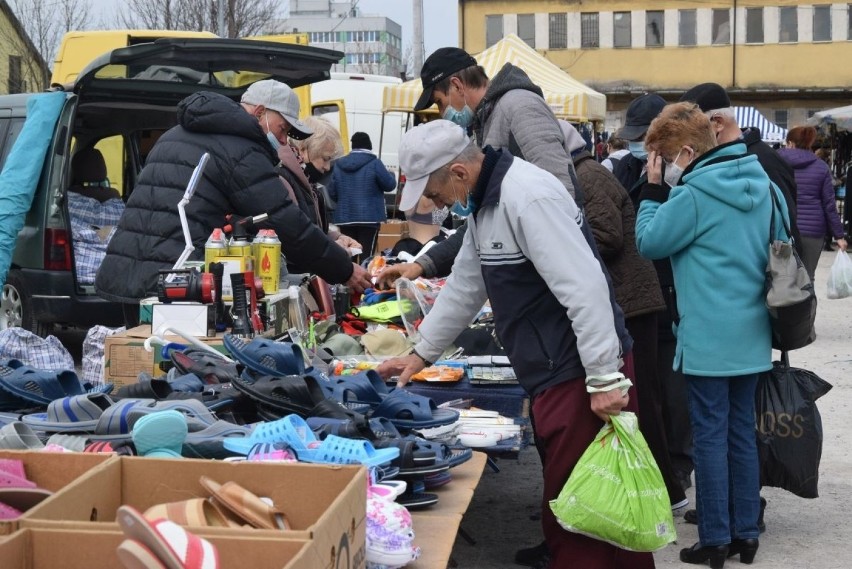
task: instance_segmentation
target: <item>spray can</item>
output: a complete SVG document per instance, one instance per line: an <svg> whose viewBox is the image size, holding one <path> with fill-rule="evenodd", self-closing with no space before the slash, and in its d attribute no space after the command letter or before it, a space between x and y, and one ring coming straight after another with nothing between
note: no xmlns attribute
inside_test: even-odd
<svg viewBox="0 0 852 569"><path fill-rule="evenodd" d="M218 257L228 255L227 241L221 228L215 228L208 239L205 245L205 254L204 261L208 271L211 263L215 262Z"/></svg>
<svg viewBox="0 0 852 569"><path fill-rule="evenodd" d="M262 232L255 241L256 246L255 261L255 273L261 278L263 285L263 289L266 294L273 294L278 293L280 282L281 243L274 230L269 229Z"/></svg>
<svg viewBox="0 0 852 569"><path fill-rule="evenodd" d="M244 259L245 272L253 270L254 265L254 261L252 253L252 246L248 236L243 225L238 224L234 226L228 246L228 252L229 256L238 256Z"/></svg>

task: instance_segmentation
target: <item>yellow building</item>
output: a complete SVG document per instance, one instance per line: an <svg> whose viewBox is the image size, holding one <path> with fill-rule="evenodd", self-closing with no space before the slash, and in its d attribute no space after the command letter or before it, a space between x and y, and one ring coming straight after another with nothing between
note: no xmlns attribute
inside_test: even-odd
<svg viewBox="0 0 852 569"><path fill-rule="evenodd" d="M756 106L765 116L784 127L800 124L818 110L852 103L852 67L845 64L852 55L852 4L845 2L805 2L789 0L561 0L459 0L460 45L470 53L477 53L513 32L577 79L608 96L607 131L619 127L628 102L644 91L656 91L669 100L675 100L687 89L702 82L716 82L728 88L733 104Z"/></svg>
<svg viewBox="0 0 852 569"><path fill-rule="evenodd" d="M49 70L47 64L38 52L8 4L5 0L0 0L0 94L7 94L40 91L48 86Z"/></svg>

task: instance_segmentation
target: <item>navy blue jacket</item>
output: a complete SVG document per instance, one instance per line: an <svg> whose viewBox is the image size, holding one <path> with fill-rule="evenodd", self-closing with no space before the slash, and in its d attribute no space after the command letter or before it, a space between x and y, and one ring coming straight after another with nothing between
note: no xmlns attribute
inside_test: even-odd
<svg viewBox="0 0 852 569"><path fill-rule="evenodd" d="M378 223L387 220L383 193L392 191L396 184L395 177L374 154L366 151L353 150L349 155L337 160L332 175L332 181L327 189L331 198L337 202L333 215L333 221L338 224L355 223Z"/></svg>

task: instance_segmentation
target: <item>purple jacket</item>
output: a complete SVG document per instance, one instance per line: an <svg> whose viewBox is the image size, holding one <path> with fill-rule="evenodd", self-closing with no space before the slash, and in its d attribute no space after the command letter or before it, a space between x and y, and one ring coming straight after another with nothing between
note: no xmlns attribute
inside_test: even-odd
<svg viewBox="0 0 852 569"><path fill-rule="evenodd" d="M804 236L821 238L828 234L836 238L841 238L844 234L842 224L836 208L835 195L830 171L827 165L811 151L793 148L779 149L779 154L791 165L794 171L798 191L797 198L797 221L800 232Z"/></svg>

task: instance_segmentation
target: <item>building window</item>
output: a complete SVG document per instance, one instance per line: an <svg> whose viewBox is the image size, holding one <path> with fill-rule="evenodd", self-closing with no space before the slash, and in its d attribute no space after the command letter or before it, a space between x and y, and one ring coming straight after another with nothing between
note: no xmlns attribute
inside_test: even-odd
<svg viewBox="0 0 852 569"><path fill-rule="evenodd" d="M503 15L486 15L486 47L492 46L503 38Z"/></svg>
<svg viewBox="0 0 852 569"><path fill-rule="evenodd" d="M730 43L730 10L726 8L727 9L713 9L712 14L712 29L713 45L724 45Z"/></svg>
<svg viewBox="0 0 852 569"><path fill-rule="evenodd" d="M782 43L793 43L798 42L798 31L797 10L797 6L791 6L789 7L783 7L779 8L780 26L779 41Z"/></svg>
<svg viewBox="0 0 852 569"><path fill-rule="evenodd" d="M774 121L776 125L783 128L787 128L788 124L788 113L787 109L776 109L774 113Z"/></svg>
<svg viewBox="0 0 852 569"><path fill-rule="evenodd" d="M567 48L567 13L549 13L549 49L563 49Z"/></svg>
<svg viewBox="0 0 852 569"><path fill-rule="evenodd" d="M693 46L697 45L697 21L696 10L679 10L679 45L684 46Z"/></svg>
<svg viewBox="0 0 852 569"><path fill-rule="evenodd" d="M614 27L614 47L619 48L631 48L631 12L615 12L613 17Z"/></svg>
<svg viewBox="0 0 852 569"><path fill-rule="evenodd" d="M818 42L822 42L831 41L831 5L817 5L812 9L814 10L813 25L813 41Z"/></svg>
<svg viewBox="0 0 852 569"><path fill-rule="evenodd" d="M755 44L764 43L763 8L746 8L746 43Z"/></svg>
<svg viewBox="0 0 852 569"><path fill-rule="evenodd" d="M22 73L22 60L21 56L13 55L9 55L8 60L9 71L8 74L8 83L7 88L9 94L22 93L24 89Z"/></svg>
<svg viewBox="0 0 852 569"><path fill-rule="evenodd" d="M599 13L595 12L593 13L581 13L581 48L596 48L600 47L599 34Z"/></svg>
<svg viewBox="0 0 852 569"><path fill-rule="evenodd" d="M661 47L664 43L664 11L646 11L646 47Z"/></svg>
<svg viewBox="0 0 852 569"><path fill-rule="evenodd" d="M531 47L535 49L535 29L534 14L521 14L517 16L517 24L518 36Z"/></svg>

